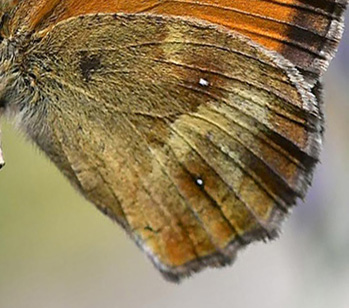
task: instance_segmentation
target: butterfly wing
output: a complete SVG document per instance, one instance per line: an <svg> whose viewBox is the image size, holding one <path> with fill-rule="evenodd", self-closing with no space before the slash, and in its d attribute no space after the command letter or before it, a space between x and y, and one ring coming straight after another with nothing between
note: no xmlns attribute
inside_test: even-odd
<svg viewBox="0 0 349 308"><path fill-rule="evenodd" d="M275 1L265 0L202 0L198 1L186 0L150 0L146 1L136 0L86 0L82 1L70 0L30 0L20 1L12 27L14 32L23 27L30 31L47 29L58 22L75 16L93 13L114 13L118 12L135 13L144 13L174 16L183 16L208 21L215 24L221 25L245 35L262 45L281 54L297 66L305 77L307 81L314 85L320 76L327 68L329 62L332 58L336 49L343 30L343 16L348 0L279 0Z"/></svg>
<svg viewBox="0 0 349 308"><path fill-rule="evenodd" d="M35 76L35 81L44 109L35 128L42 133L35 140L81 192L102 211L121 224L167 278L174 280L208 266L218 266L231 263L238 249L257 239L271 238L276 235L280 222L298 197L303 197L310 180L313 167L317 160L320 143L320 123L317 103L298 71L286 60L239 35L219 27L184 19L145 15L105 14L73 18L58 24L42 38L37 39L23 59L29 78Z"/></svg>

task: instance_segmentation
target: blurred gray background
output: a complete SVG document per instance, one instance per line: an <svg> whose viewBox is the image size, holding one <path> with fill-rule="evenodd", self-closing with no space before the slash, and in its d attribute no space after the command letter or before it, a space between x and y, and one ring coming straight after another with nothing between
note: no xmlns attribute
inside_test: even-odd
<svg viewBox="0 0 349 308"><path fill-rule="evenodd" d="M0 174L0 308L93 308L130 307L171 308L208 307L212 308L253 307L349 308L349 201L349 32L347 28L337 55L325 77L327 125L322 163L318 166L313 185L304 203L299 204L290 218L284 225L283 235L277 240L267 244L261 243L252 245L241 253L234 266L218 270L208 270L178 285L165 282L151 264L122 231L76 193L64 178L42 154L13 130L9 124L3 125L3 143L8 164Z"/></svg>

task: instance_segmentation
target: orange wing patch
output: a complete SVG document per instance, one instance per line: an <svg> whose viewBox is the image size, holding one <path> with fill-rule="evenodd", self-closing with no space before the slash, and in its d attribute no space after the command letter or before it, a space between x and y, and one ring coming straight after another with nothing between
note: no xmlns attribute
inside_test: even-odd
<svg viewBox="0 0 349 308"><path fill-rule="evenodd" d="M342 27L342 15L348 0L254 0L203 0L199 1L189 0L150 0L146 1L136 0L132 1L126 0L86 0L82 1L70 0L32 0L22 1L16 14L18 18L14 18L13 30L23 27L29 28L29 30L42 30L50 27L63 20L80 15L98 13L115 13L119 12L132 13L152 13L162 15L184 16L204 20L227 27L245 35L269 49L277 51L293 62L303 73L311 83L315 83L320 75L325 71L334 51L337 47Z"/></svg>
<svg viewBox="0 0 349 308"><path fill-rule="evenodd" d="M33 4L37 1L30 1L22 5L22 11L28 12L28 7L35 7L25 18L30 29L34 29L37 27L47 27L68 18L85 14L98 13L112 13L116 12L137 13L145 12L166 15L187 16L204 20L231 28L247 35L258 42L272 49L281 50L282 44L281 42L288 31L289 26L286 23L293 20L294 16L297 12L293 6L284 6L277 3L266 1L255 1L252 7L250 1L242 0L233 1L229 0L223 0L219 1L211 0L194 1L186 0L171 0L167 1L161 0L138 1L118 0L99 0L81 1L67 0L63 1L55 0L41 1L37 4ZM21 15L21 10L17 13Z"/></svg>

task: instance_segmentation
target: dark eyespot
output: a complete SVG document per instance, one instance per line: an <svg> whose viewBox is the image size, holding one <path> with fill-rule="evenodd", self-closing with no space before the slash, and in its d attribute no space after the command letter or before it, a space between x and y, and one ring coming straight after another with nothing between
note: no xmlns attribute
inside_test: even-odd
<svg viewBox="0 0 349 308"><path fill-rule="evenodd" d="M0 98L0 109L5 108L7 104L7 101L6 100L2 98L1 100Z"/></svg>
<svg viewBox="0 0 349 308"><path fill-rule="evenodd" d="M81 53L80 65L80 69L83 77L86 82L89 82L94 72L102 68L101 60L100 56L96 55L90 55L86 52L82 52L84 53Z"/></svg>

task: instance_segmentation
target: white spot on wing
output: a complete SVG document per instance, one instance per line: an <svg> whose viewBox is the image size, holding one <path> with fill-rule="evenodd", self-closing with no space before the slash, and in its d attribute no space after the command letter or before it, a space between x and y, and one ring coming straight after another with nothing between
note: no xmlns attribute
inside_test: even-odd
<svg viewBox="0 0 349 308"><path fill-rule="evenodd" d="M209 82L205 79L204 78L200 78L199 83L200 85L204 87L208 87L209 86Z"/></svg>
<svg viewBox="0 0 349 308"><path fill-rule="evenodd" d="M202 178L197 178L196 180L196 184L199 186L203 186L204 184L204 182Z"/></svg>
<svg viewBox="0 0 349 308"><path fill-rule="evenodd" d="M1 129L0 132L0 170L5 164L5 163L2 152L1 141Z"/></svg>

